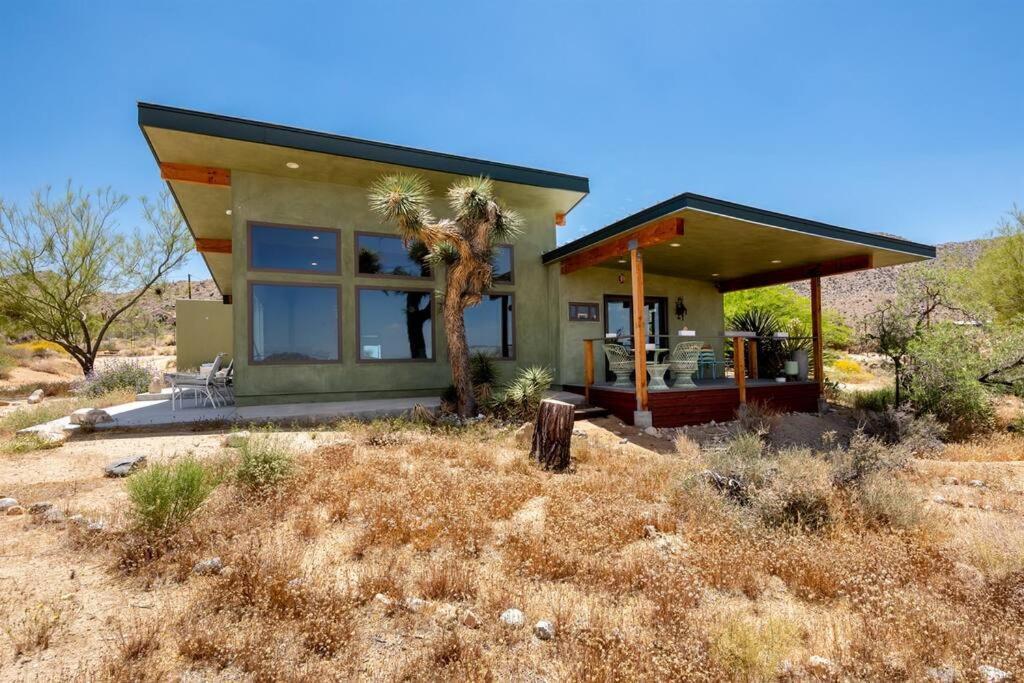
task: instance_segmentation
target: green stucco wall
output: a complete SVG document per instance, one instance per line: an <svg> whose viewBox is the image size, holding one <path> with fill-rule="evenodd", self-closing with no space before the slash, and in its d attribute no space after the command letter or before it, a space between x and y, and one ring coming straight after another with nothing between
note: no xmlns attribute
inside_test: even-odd
<svg viewBox="0 0 1024 683"><path fill-rule="evenodd" d="M620 269L604 268L590 268L559 276L559 265L553 264L549 269L554 282L550 303L557 301L558 318L561 329L557 381L562 384L582 384L584 377L583 339L602 339L605 329L604 295L631 295L629 264ZM684 328L695 331L698 340L710 343L721 356L722 351L723 319L723 297L711 283L650 274L645 274L645 295L668 298L669 339L667 348L688 338L676 336L677 331ZM568 321L568 302L583 302L598 303L600 311L601 322ZM601 342L595 342L595 381L604 381L604 359ZM683 321L677 320L674 313L676 297L683 297L688 313Z"/></svg>
<svg viewBox="0 0 1024 683"><path fill-rule="evenodd" d="M227 354L226 364L234 352L232 306L217 301L185 299L175 301L176 329L176 361L178 370L198 368L200 364L212 361L216 354L222 352Z"/></svg>
<svg viewBox="0 0 1024 683"><path fill-rule="evenodd" d="M356 286L426 287L432 283L398 278L356 276L355 231L397 233L393 227L383 225L367 208L367 194L365 186L299 180L237 171L232 172L232 217L234 352L236 360L236 394L239 405L316 400L343 400L418 395L438 395L450 382L447 348L436 300L434 316L435 336L434 360L430 362L357 362L356 317ZM334 364L296 365L249 365L248 282L263 282L340 284L342 293L341 362ZM505 378L512 376L515 366L556 365L557 330L547 301L551 271L541 263L541 254L555 247L554 206L546 202L543 194L532 189L495 183L500 197L524 215L525 229L514 245L514 285L495 285L494 292L513 292L516 360L498 362L499 369ZM247 271L247 221L341 229L341 274L337 276ZM442 199L433 207L438 216L448 215L448 208ZM433 285L436 291L443 286L443 272L436 273ZM434 187L435 194L442 197L445 187Z"/></svg>

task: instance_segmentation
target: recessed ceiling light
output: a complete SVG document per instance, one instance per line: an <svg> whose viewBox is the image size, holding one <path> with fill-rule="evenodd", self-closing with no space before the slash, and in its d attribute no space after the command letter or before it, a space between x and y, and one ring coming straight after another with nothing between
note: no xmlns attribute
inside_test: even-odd
<svg viewBox="0 0 1024 683"><path fill-rule="evenodd" d="M320 239L319 235L313 235L312 238L314 240L318 240Z"/></svg>
<svg viewBox="0 0 1024 683"><path fill-rule="evenodd" d="M719 277L719 274L717 273L712 273L711 276L714 277Z"/></svg>
<svg viewBox="0 0 1024 683"><path fill-rule="evenodd" d="M318 266L318 263L316 262L311 262L311 266L315 266L314 267Z"/></svg>
<svg viewBox="0 0 1024 683"><path fill-rule="evenodd" d="M228 209L225 211L226 215L232 215L232 210L230 209Z"/></svg>
<svg viewBox="0 0 1024 683"><path fill-rule="evenodd" d="M299 167L299 163L290 161L285 164L289 169L298 169Z"/></svg>
<svg viewBox="0 0 1024 683"><path fill-rule="evenodd" d="M680 243L670 243L670 247L679 247L680 245Z"/></svg>
<svg viewBox="0 0 1024 683"><path fill-rule="evenodd" d="M773 264L780 264L782 261L779 259L774 259L770 262Z"/></svg>
<svg viewBox="0 0 1024 683"><path fill-rule="evenodd" d="M618 262L619 263L621 264L626 263L626 260L624 259L619 259Z"/></svg>

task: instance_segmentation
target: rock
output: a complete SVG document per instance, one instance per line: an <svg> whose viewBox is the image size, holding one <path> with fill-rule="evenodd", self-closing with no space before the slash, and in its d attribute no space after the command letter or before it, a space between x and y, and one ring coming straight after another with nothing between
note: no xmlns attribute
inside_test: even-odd
<svg viewBox="0 0 1024 683"><path fill-rule="evenodd" d="M585 439L587 438L587 434L585 431L578 429L574 429L571 436L580 438Z"/></svg>
<svg viewBox="0 0 1024 683"><path fill-rule="evenodd" d="M628 438L621 438L619 442L620 445L625 445L629 443Z"/></svg>
<svg viewBox="0 0 1024 683"><path fill-rule="evenodd" d="M942 481L943 485L955 486L960 484L960 480L954 476L946 476L948 477L943 477Z"/></svg>
<svg viewBox="0 0 1024 683"><path fill-rule="evenodd" d="M7 516L14 516L23 515L25 512L25 508L19 505L15 505L7 508L6 513Z"/></svg>
<svg viewBox="0 0 1024 683"><path fill-rule="evenodd" d="M644 536L649 539L655 539L659 534L657 528L653 525L648 524L643 527Z"/></svg>
<svg viewBox="0 0 1024 683"><path fill-rule="evenodd" d="M987 683L997 683L1001 681L1009 680L1011 678L1011 674L994 666L988 665L982 665L977 668L978 673L981 678L981 680Z"/></svg>
<svg viewBox="0 0 1024 683"><path fill-rule="evenodd" d="M146 464L146 455L136 455L130 457L113 461L104 467L104 476L112 478L125 477Z"/></svg>
<svg viewBox="0 0 1024 683"><path fill-rule="evenodd" d="M517 445L524 448L532 445L534 427L533 423L527 422L521 425L514 433L514 439Z"/></svg>
<svg viewBox="0 0 1024 683"><path fill-rule="evenodd" d="M465 627L473 629L479 628L481 624L479 619L471 609L463 615L461 622Z"/></svg>
<svg viewBox="0 0 1024 683"><path fill-rule="evenodd" d="M944 666L928 668L925 671L926 678L937 683L955 683L956 678L955 671L951 666Z"/></svg>
<svg viewBox="0 0 1024 683"><path fill-rule="evenodd" d="M78 425L84 427L91 427L97 424L113 422L113 418L105 410L94 408L82 408L73 412L70 416L69 420L71 424Z"/></svg>
<svg viewBox="0 0 1024 683"><path fill-rule="evenodd" d="M53 508L53 504L49 502L37 502L30 505L28 509L29 513L35 515L39 515L44 513Z"/></svg>
<svg viewBox="0 0 1024 683"><path fill-rule="evenodd" d="M387 607L392 606L394 601L389 597L381 593L377 593L374 597L374 601Z"/></svg>
<svg viewBox="0 0 1024 683"><path fill-rule="evenodd" d="M534 635L541 640L551 640L555 634L555 629L553 624L549 621L545 620L541 620L536 623L533 630Z"/></svg>
<svg viewBox="0 0 1024 683"><path fill-rule="evenodd" d="M41 518L43 522L54 524L66 522L66 516L60 509L51 507L42 514Z"/></svg>
<svg viewBox="0 0 1024 683"><path fill-rule="evenodd" d="M224 447L237 448L241 446L250 438L251 434L249 431L244 430L240 431L232 432L225 436L223 443Z"/></svg>
<svg viewBox="0 0 1024 683"><path fill-rule="evenodd" d="M426 601L416 597L407 597L403 604L406 609L412 612L418 612L426 605Z"/></svg>
<svg viewBox="0 0 1024 683"><path fill-rule="evenodd" d="M224 567L222 559L217 556L198 561L193 567L193 572L198 575L218 575L223 571Z"/></svg>
<svg viewBox="0 0 1024 683"><path fill-rule="evenodd" d="M983 488L987 485L982 481L977 479L973 479L968 482L969 486L977 488Z"/></svg>
<svg viewBox="0 0 1024 683"><path fill-rule="evenodd" d="M106 522L101 520L97 520L89 523L86 528L89 532L97 533L102 532L106 530L107 526Z"/></svg>
<svg viewBox="0 0 1024 683"><path fill-rule="evenodd" d="M0 511L5 511L14 506L18 506L18 502L16 499L9 497L0 498Z"/></svg>
<svg viewBox="0 0 1024 683"><path fill-rule="evenodd" d="M521 610L514 608L510 608L501 613L499 618L502 623L507 626L517 628L523 626L525 622L525 615Z"/></svg>
<svg viewBox="0 0 1024 683"><path fill-rule="evenodd" d="M658 428L653 426L649 426L644 429L644 433L645 433L653 437L658 438L662 435Z"/></svg>
<svg viewBox="0 0 1024 683"><path fill-rule="evenodd" d="M826 675L831 673L835 670L835 666L833 662L827 658L816 655L811 655L807 661L807 669L813 673L820 675Z"/></svg>
<svg viewBox="0 0 1024 683"><path fill-rule="evenodd" d="M29 396L27 400L28 404L37 404L41 402L44 398L44 393L42 389L35 389Z"/></svg>
<svg viewBox="0 0 1024 683"><path fill-rule="evenodd" d="M49 445L59 445L68 440L69 433L61 429L49 429L35 432L36 436L42 441Z"/></svg>

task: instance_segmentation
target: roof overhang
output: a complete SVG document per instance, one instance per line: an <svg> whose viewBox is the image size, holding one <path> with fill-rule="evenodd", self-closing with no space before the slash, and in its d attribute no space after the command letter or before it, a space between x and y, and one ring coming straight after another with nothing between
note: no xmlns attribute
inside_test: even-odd
<svg viewBox="0 0 1024 683"><path fill-rule="evenodd" d="M560 262L563 273L590 266L622 268L623 256L631 245L643 248L645 272L715 282L721 291L730 291L858 270L888 266L934 258L936 248L885 235L853 230L686 192L544 254L544 263Z"/></svg>
<svg viewBox="0 0 1024 683"><path fill-rule="evenodd" d="M221 292L231 294L231 254L202 246L230 239L232 230L230 179L232 171L252 172L304 180L365 186L384 173L415 170L424 176L439 195L458 176L486 176L494 180L503 199L513 206L542 203L555 213L566 214L589 193L589 180L584 177L488 161L208 113L146 103L138 103L138 123L149 146ZM293 170L284 165L291 161L300 166Z"/></svg>

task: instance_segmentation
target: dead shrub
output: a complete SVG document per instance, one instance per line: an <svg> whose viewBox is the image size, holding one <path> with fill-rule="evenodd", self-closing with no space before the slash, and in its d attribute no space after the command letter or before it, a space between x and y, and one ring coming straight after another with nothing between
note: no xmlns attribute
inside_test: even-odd
<svg viewBox="0 0 1024 683"><path fill-rule="evenodd" d="M67 617L64 607L56 602L47 601L34 604L15 616L9 616L0 627L8 638L13 649L13 656L18 657L47 649L58 632L64 625Z"/></svg>
<svg viewBox="0 0 1024 683"><path fill-rule="evenodd" d="M824 460L814 457L809 450L792 450L780 454L774 462L772 475L765 485L756 490L752 498L752 503L763 522L772 526L793 526L811 529L821 528L830 521L830 509L832 488L830 468Z"/></svg>
<svg viewBox="0 0 1024 683"><path fill-rule="evenodd" d="M852 436L848 449L837 448L828 453L826 457L834 469L833 478L836 484L843 486L854 484L873 472L906 468L909 461L910 452L898 445L890 445L868 436L861 430L857 430Z"/></svg>
<svg viewBox="0 0 1024 683"><path fill-rule="evenodd" d="M889 472L879 471L866 476L856 491L856 499L865 517L872 522L896 529L911 529L920 525L924 519L924 511L922 506L905 482Z"/></svg>
<svg viewBox="0 0 1024 683"><path fill-rule="evenodd" d="M472 599L476 594L476 572L466 561L453 558L448 558L440 562L432 562L417 583L420 594L425 598L435 600L449 600L458 601Z"/></svg>
<svg viewBox="0 0 1024 683"><path fill-rule="evenodd" d="M359 604L369 603L378 593L386 596L396 603L402 602L406 596L405 578L405 571L396 558L392 557L386 561L380 559L376 562L365 567L359 573L355 586L354 597Z"/></svg>
<svg viewBox="0 0 1024 683"><path fill-rule="evenodd" d="M456 630L443 630L428 644L421 656L414 658L400 675L398 680L423 681L494 681L495 677L490 667L483 650L479 645L465 642Z"/></svg>
<svg viewBox="0 0 1024 683"><path fill-rule="evenodd" d="M528 532L516 532L506 540L503 549L507 564L511 570L524 576L552 581L560 581L575 576L580 570L579 557L563 552L564 545L545 535Z"/></svg>
<svg viewBox="0 0 1024 683"><path fill-rule="evenodd" d="M115 630L112 651L103 663L103 672L109 680L154 681L163 680L166 676L166 672L154 667L152 657L160 647L160 624L155 621L145 622L136 618L127 624L121 623Z"/></svg>
<svg viewBox="0 0 1024 683"><path fill-rule="evenodd" d="M736 412L735 419L735 426L742 433L751 433L765 438L778 425L779 414L767 404L759 401L751 401L740 405Z"/></svg>

